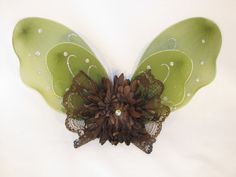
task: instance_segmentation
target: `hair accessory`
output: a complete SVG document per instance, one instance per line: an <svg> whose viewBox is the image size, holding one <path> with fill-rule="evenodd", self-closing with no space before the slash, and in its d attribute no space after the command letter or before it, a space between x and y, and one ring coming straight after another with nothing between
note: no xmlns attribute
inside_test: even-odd
<svg viewBox="0 0 236 177"><path fill-rule="evenodd" d="M202 87L208 84L214 79L216 71L216 59L221 47L221 34L219 29L216 24L209 20L204 18L191 18L180 22L168 28L153 40L146 50L141 58L136 70L131 78L125 79L123 73L110 80L108 74L87 44L82 40L80 36L68 28L60 24L50 20L39 18L27 18L18 22L14 30L13 39L13 45L16 53L20 61L20 71L21 77L24 83L38 91L50 106L57 110L68 114L65 123L67 129L78 134L79 138L74 141L74 148L79 147L99 137L99 143L104 144L107 140L112 144L116 145L123 142L128 145L131 143L135 145L146 153L151 153L153 144L161 130L163 122L170 112L180 108L188 103L196 92Z"/></svg>

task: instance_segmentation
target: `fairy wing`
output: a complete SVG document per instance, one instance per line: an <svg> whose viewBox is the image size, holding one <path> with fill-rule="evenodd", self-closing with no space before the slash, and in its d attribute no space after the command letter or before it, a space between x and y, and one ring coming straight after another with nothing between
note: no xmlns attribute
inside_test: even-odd
<svg viewBox="0 0 236 177"><path fill-rule="evenodd" d="M24 83L38 91L44 98L50 106L59 111L65 111L61 103L65 91L71 84L73 76L81 70L90 73L92 79L98 80L102 77L107 77L106 71L88 46L76 33L61 24L47 19L39 18L27 18L18 22L14 29L13 40L13 45L20 62L20 71L21 77Z"/></svg>
<svg viewBox="0 0 236 177"><path fill-rule="evenodd" d="M178 109L188 103L196 92L202 87L210 83L214 79L216 71L216 59L219 53L221 46L221 34L217 25L213 22L204 18L191 18L180 22L168 28L155 38L144 53L134 74L134 78L138 74L146 69L151 69L156 78L160 80L164 83L165 89L162 95L163 103L172 108L172 110Z"/></svg>
<svg viewBox="0 0 236 177"><path fill-rule="evenodd" d="M202 87L210 83L214 79L216 70L216 59L220 50L221 44L221 34L219 29L216 24L209 20L204 18L191 18L178 23L170 27L157 36L145 51L133 76L134 78L141 73L149 71L150 69L155 78L163 82L165 88L161 96L163 104L169 106L172 112L173 111L187 104L195 93ZM145 125L147 131L151 136L150 140L142 142L134 142L132 143L145 152L149 154L152 150L152 145L161 130L162 121L148 121Z"/></svg>

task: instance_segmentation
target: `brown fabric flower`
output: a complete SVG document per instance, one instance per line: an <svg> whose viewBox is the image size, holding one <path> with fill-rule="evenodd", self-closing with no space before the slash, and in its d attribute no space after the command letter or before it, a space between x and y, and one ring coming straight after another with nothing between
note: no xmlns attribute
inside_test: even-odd
<svg viewBox="0 0 236 177"><path fill-rule="evenodd" d="M163 83L155 78L151 73L151 70L147 70L139 75L131 81L127 79L124 79L124 75L122 73L119 77L115 76L113 82L106 78L103 77L100 84L95 83L87 74L82 71L74 77L73 82L70 88L64 96L63 104L67 112L66 126L70 131L78 133L79 137L78 139L74 141L74 147L76 148L98 137L100 142L103 145L107 140L114 145L125 142L128 146L131 142L145 152L149 154L152 150L152 145L160 131L162 123L169 114L170 110L168 106L162 105L160 97L163 91L164 87Z"/></svg>

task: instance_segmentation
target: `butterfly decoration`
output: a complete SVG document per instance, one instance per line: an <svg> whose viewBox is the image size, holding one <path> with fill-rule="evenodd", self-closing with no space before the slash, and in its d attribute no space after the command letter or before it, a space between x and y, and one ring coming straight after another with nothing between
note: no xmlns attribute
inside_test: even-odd
<svg viewBox="0 0 236 177"><path fill-rule="evenodd" d="M74 146L78 147L96 138L100 138L100 143L103 144L108 140L113 144L125 142L128 145L132 143L145 152L149 154L152 150L152 146L161 130L162 123L169 114L169 113L186 105L200 88L207 85L214 79L216 72L216 59L219 53L221 46L221 33L218 27L215 23L208 19L207 18L191 18L180 22L168 28L153 40L144 53L131 79L124 79L124 75L115 76L113 81L110 80L106 71L94 53L82 38L73 31L61 24L47 19L39 18L26 18L18 22L14 29L13 40L13 45L20 62L20 74L24 83L36 90L41 94L49 105L56 110L68 114L65 123L69 130L78 134L79 138L74 142Z"/></svg>

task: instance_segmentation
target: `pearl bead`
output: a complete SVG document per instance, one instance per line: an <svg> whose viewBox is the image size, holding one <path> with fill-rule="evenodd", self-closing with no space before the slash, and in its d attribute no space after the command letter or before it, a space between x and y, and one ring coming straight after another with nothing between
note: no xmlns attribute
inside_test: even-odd
<svg viewBox="0 0 236 177"><path fill-rule="evenodd" d="M121 113L121 109L120 111L119 109L115 111L115 115L118 116L120 116L122 112Z"/></svg>

